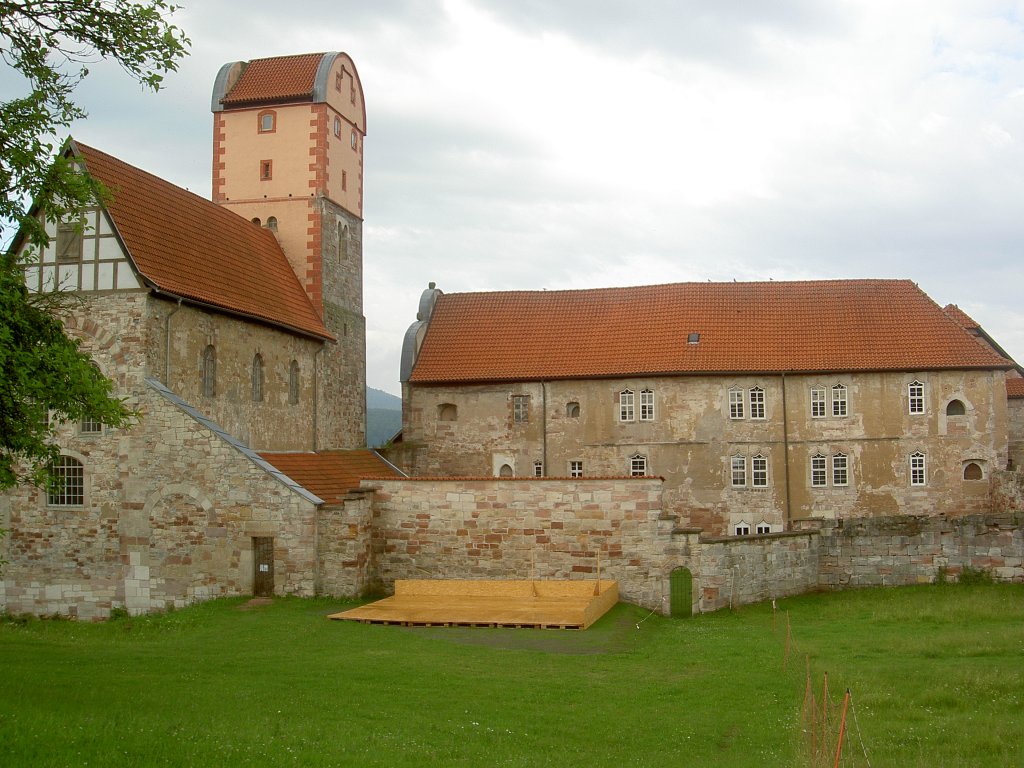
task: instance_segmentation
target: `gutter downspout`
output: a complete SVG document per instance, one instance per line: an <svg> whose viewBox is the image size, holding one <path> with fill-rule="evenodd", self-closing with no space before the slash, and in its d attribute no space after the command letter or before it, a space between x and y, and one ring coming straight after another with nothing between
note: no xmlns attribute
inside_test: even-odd
<svg viewBox="0 0 1024 768"><path fill-rule="evenodd" d="M791 506L790 467L787 401L786 393L787 389L786 382L786 373L781 372L782 394L783 424L784 464L785 494L785 530L791 530L792 517Z"/></svg>
<svg viewBox="0 0 1024 768"><path fill-rule="evenodd" d="M546 429L547 423L547 409L546 382L541 381L542 391L542 458L543 476L548 476L547 443L547 433Z"/></svg>
<svg viewBox="0 0 1024 768"><path fill-rule="evenodd" d="M319 404L318 400L319 380L319 357L323 350L323 343L314 354L313 377L313 405L312 438L312 449L314 452L318 450L318 414Z"/></svg>
<svg viewBox="0 0 1024 768"><path fill-rule="evenodd" d="M165 317L165 359L163 383L170 391L171 388L169 378L171 345L170 328L170 319L181 309L182 303L182 297L177 298L177 306Z"/></svg>

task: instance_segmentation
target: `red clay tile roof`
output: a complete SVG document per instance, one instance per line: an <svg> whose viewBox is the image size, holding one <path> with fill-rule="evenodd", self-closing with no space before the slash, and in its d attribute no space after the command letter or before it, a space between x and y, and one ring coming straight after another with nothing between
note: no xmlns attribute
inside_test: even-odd
<svg viewBox="0 0 1024 768"><path fill-rule="evenodd" d="M980 328L980 325L955 304L949 304L942 309L947 315L962 327L968 330L975 330Z"/></svg>
<svg viewBox="0 0 1024 768"><path fill-rule="evenodd" d="M1007 397L1013 399L1020 398L1024 398L1024 378L1018 377L1009 378L1009 376L1006 381Z"/></svg>
<svg viewBox="0 0 1024 768"><path fill-rule="evenodd" d="M410 378L413 383L508 381L667 374L987 368L1007 368L1010 364L954 322L914 282L903 280L839 280L829 281L725 283L691 283L589 290L444 294L438 297L420 353ZM689 333L700 333L699 343L688 344Z"/></svg>
<svg viewBox="0 0 1024 768"><path fill-rule="evenodd" d="M253 60L247 63L238 80L221 101L225 106L269 102L293 101L312 97L315 77L319 65L324 56L323 52Z"/></svg>
<svg viewBox="0 0 1024 768"><path fill-rule="evenodd" d="M365 477L401 477L402 475L376 453L370 450L352 450L348 451L327 451L316 453L260 453L261 457L289 477L328 503L336 503L350 490L359 487L360 480Z"/></svg>
<svg viewBox="0 0 1024 768"><path fill-rule="evenodd" d="M71 147L84 160L89 173L106 187L111 196L105 205L134 264L151 285L161 291L321 338L333 338L311 303L272 232L256 226L240 216L194 194L84 144L73 142Z"/></svg>

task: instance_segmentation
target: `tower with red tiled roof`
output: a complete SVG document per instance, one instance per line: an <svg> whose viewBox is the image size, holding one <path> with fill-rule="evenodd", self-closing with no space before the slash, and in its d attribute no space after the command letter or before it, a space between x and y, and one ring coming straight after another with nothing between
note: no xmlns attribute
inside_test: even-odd
<svg viewBox="0 0 1024 768"><path fill-rule="evenodd" d="M363 150L366 125L363 92L354 63L346 53L330 52L277 57L225 64L218 73L213 90L214 135L212 200L273 231L300 281L336 342L325 347L319 365L318 448L351 448L363 445L365 432L365 322L362 305Z"/></svg>

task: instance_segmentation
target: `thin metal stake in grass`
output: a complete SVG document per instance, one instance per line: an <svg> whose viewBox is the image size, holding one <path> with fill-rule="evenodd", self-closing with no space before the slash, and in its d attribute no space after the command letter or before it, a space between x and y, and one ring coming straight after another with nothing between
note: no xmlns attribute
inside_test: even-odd
<svg viewBox="0 0 1024 768"><path fill-rule="evenodd" d="M850 699L850 691L847 687L844 698L837 744L835 757L834 768L838 768L841 757L843 740L845 731L847 707Z"/></svg>

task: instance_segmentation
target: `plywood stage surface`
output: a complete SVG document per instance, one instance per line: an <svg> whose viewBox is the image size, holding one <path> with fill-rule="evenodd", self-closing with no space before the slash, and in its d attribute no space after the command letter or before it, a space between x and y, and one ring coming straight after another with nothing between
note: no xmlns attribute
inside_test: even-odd
<svg viewBox="0 0 1024 768"><path fill-rule="evenodd" d="M618 602L617 582L605 580L542 581L534 580L396 580L395 595L354 609L330 615L330 619L413 626L469 626L586 629Z"/></svg>

